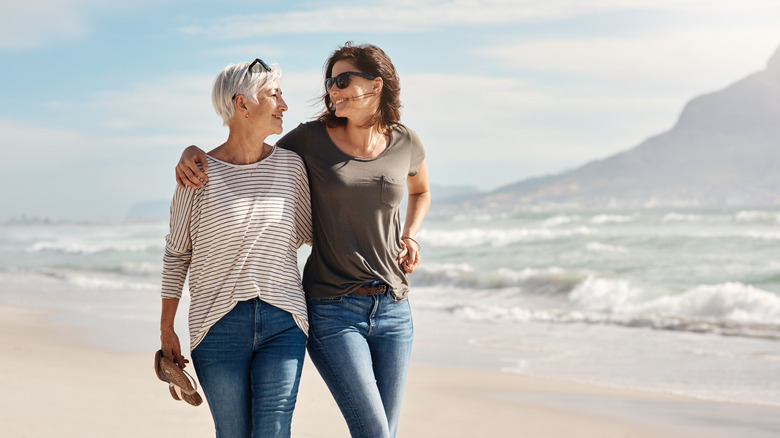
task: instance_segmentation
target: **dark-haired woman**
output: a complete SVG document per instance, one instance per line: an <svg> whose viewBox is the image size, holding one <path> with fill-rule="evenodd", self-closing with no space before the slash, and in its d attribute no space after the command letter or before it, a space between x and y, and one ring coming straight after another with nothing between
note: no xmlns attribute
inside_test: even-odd
<svg viewBox="0 0 780 438"><path fill-rule="evenodd" d="M395 437L411 350L413 330L411 313L408 301L409 281L407 277L420 263L419 247L415 238L430 204L428 176L423 147L415 133L400 123L400 88L397 74L388 56L377 46L346 44L333 52L326 65L324 109L317 121L302 124L278 141L278 146L295 151L304 159L309 176L312 200L314 244L304 269L303 285L306 292L310 326L308 351L316 367L327 384L348 424L352 437ZM206 161L201 150L191 147L186 150L176 171L179 182L196 186L207 176L198 170L196 163ZM408 191L407 215L402 225L400 217L400 204L406 187Z"/></svg>

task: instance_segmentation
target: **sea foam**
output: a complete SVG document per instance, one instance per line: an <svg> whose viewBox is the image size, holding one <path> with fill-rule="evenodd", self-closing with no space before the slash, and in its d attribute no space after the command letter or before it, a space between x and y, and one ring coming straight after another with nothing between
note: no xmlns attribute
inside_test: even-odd
<svg viewBox="0 0 780 438"><path fill-rule="evenodd" d="M117 252L141 252L155 250L159 250L163 244L158 242L131 240L95 240L91 241L78 239L70 239L64 238L57 240L45 240L35 242L28 247L27 251L32 253L43 252L56 252L75 255L90 255L99 253L112 251Z"/></svg>
<svg viewBox="0 0 780 438"><path fill-rule="evenodd" d="M437 286L456 287L464 289L472 289L489 290L513 287L520 287L524 293L547 294L567 293L587 276L587 272L576 270L568 270L557 267L534 268L528 267L519 270L507 268L500 268L489 270L480 270L468 264L442 264L429 263L420 266L412 277L413 285L418 286Z"/></svg>
<svg viewBox="0 0 780 438"><path fill-rule="evenodd" d="M569 297L570 304L577 309L613 315L622 315L630 317L663 318L680 318L720 324L729 323L780 324L780 296L739 282L728 282L720 284L697 286L677 295L667 294L660 296L654 296L622 279L608 279L589 277L572 291Z"/></svg>
<svg viewBox="0 0 780 438"><path fill-rule="evenodd" d="M419 232L418 239L422 242L439 247L463 247L486 246L500 247L516 244L543 241L550 241L591 234L592 230L584 225L575 228L563 229L531 228L497 229L471 228L448 230L424 229Z"/></svg>

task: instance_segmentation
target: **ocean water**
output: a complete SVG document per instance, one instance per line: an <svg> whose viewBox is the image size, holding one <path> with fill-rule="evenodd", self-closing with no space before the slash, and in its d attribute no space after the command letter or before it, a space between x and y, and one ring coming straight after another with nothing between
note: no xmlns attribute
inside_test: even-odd
<svg viewBox="0 0 780 438"><path fill-rule="evenodd" d="M412 275L416 338L413 360L449 366L479 366L535 376L688 395L713 400L780 406L780 210L736 210L732 211L647 211L561 214L546 212L498 215L429 216L417 238L423 247L421 267ZM55 318L93 329L85 332L95 343L141 349L158 349L159 286L166 222L121 222L96 224L0 225L0 304L46 309ZM177 320L177 332L186 335L184 310ZM304 248L298 253L301 267L309 251Z"/></svg>

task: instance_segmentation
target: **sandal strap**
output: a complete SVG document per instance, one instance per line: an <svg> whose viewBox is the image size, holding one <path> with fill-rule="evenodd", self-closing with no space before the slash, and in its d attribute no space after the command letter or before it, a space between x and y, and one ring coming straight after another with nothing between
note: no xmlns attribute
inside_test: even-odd
<svg viewBox="0 0 780 438"><path fill-rule="evenodd" d="M185 370L181 370L187 377L193 387L192 391L178 386L171 382L169 382L169 387L178 389L182 393L189 395L197 394L197 388L198 388L196 380L187 372Z"/></svg>
<svg viewBox="0 0 780 438"><path fill-rule="evenodd" d="M197 382L186 370L180 369L184 374L194 389L188 390L178 386L169 380L164 375L161 371L160 362L163 357L161 349L156 353L155 360L155 370L157 374L159 379L165 382L169 383L169 386L172 390L172 395L176 394L174 391L178 389L179 393L182 393L188 395L192 395L197 394L197 388L198 390Z"/></svg>

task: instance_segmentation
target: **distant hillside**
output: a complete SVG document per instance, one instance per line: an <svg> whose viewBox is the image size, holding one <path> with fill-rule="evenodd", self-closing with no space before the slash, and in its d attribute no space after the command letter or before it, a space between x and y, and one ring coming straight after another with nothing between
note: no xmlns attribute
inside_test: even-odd
<svg viewBox="0 0 780 438"><path fill-rule="evenodd" d="M669 131L648 139L634 148L602 160L591 162L574 170L556 175L526 180L503 187L472 201L474 207L517 207L545 204L561 204L576 207L610 207L696 206L703 207L766 205L780 205L780 79L780 48L762 71L751 75L719 91L695 98L686 104L675 126Z"/></svg>
<svg viewBox="0 0 780 438"><path fill-rule="evenodd" d="M448 201L457 200L468 197L471 197L482 193L476 187L470 186L450 186L431 184L430 188L433 202Z"/></svg>

